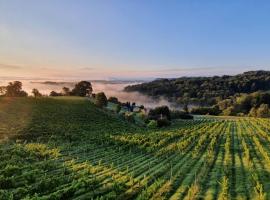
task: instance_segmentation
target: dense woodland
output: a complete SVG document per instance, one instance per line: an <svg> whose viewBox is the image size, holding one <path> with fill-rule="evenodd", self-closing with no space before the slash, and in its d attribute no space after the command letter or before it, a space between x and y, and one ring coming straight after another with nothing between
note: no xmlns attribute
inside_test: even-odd
<svg viewBox="0 0 270 200"><path fill-rule="evenodd" d="M195 104L206 105L213 105L217 103L217 101L225 99L238 93L250 93L258 91L265 91L270 90L270 71L251 71L241 74L233 76L226 76L200 77L184 77L172 79L158 79L151 82L136 85L128 86L124 90L129 92L136 91L150 96L157 97L163 96L174 102L183 103L187 102Z"/></svg>
<svg viewBox="0 0 270 200"><path fill-rule="evenodd" d="M248 116L259 117L270 117L270 96L269 92L270 88L270 71L250 71L234 76L225 76L203 77L185 77L173 79L158 79L152 82L129 86L124 89L129 92L136 91L154 97L158 97L162 96L167 98L171 101L185 106L190 105L194 107L189 111L194 114L226 115Z"/></svg>

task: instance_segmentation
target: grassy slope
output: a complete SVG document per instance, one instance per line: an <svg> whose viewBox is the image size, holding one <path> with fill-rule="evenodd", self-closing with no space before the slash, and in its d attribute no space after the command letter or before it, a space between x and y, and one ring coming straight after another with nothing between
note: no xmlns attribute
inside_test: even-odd
<svg viewBox="0 0 270 200"><path fill-rule="evenodd" d="M123 122L115 117L111 116L92 105L91 103L83 98L78 98L70 97L64 98L62 97L58 98L4 98L0 99L1 118L0 125L2 129L0 136L2 139L9 137L32 140L48 139L50 136L59 137L63 136L67 139L74 134L80 136L77 138L83 140L83 137L99 134L114 133L129 131L134 131L134 127Z"/></svg>

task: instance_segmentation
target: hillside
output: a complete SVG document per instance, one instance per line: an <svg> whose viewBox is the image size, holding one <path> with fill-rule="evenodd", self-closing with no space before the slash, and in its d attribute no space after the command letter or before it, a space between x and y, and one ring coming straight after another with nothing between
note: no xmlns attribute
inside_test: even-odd
<svg viewBox="0 0 270 200"><path fill-rule="evenodd" d="M158 79L151 82L128 86L125 89L125 91L130 92L136 91L153 97L160 97L162 96L168 98L171 102L185 103L187 102L195 104L212 105L216 103L217 99L225 99L238 93L251 93L257 91L265 91L270 90L270 71L251 71L241 74L233 76L225 76L203 77L185 77L170 79Z"/></svg>
<svg viewBox="0 0 270 200"><path fill-rule="evenodd" d="M0 199L48 199L52 200L65 199L124 199L172 199L270 199L270 174L269 119L241 118L208 118L200 116L193 120L184 120L174 121L172 127L160 129L145 129L126 122L103 110L97 108L84 98L72 97L64 97L50 98L45 97L41 98L0 98L0 192Z"/></svg>

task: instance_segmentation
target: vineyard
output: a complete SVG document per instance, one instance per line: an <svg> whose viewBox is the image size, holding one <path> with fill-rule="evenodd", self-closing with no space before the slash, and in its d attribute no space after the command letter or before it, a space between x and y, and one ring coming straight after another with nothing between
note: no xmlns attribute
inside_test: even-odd
<svg viewBox="0 0 270 200"><path fill-rule="evenodd" d="M201 117L194 120L180 120L173 122L171 127L153 130L136 126L122 120L111 114L97 108L88 101L82 98L0 98L0 199L46 199L50 200L65 199L73 199L77 200L88 199L133 199L144 200L151 199L155 200L166 199L172 200L215 199L219 200L236 199L252 199L265 200L270 199L270 120L257 118L229 118L225 119Z"/></svg>

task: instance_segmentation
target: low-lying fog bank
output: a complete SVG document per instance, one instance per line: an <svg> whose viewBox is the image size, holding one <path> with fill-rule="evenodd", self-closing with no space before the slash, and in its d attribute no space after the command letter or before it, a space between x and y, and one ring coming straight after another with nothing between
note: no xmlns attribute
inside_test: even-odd
<svg viewBox="0 0 270 200"><path fill-rule="evenodd" d="M137 92L126 92L122 90L128 85L137 84L141 82L129 81L91 81L93 89L93 93L97 93L103 91L106 95L108 97L114 96L118 98L122 102L136 102L137 105L143 105L148 108L152 108L157 106L166 105L173 109L180 108L175 106L163 98L155 99L145 95L143 95ZM33 88L37 89L44 95L49 95L51 91L60 92L63 87L73 88L76 82L66 81L59 81L61 80L47 82L47 80L37 81L26 80L22 80L23 88L30 96ZM0 85L7 85L9 81L0 81Z"/></svg>

